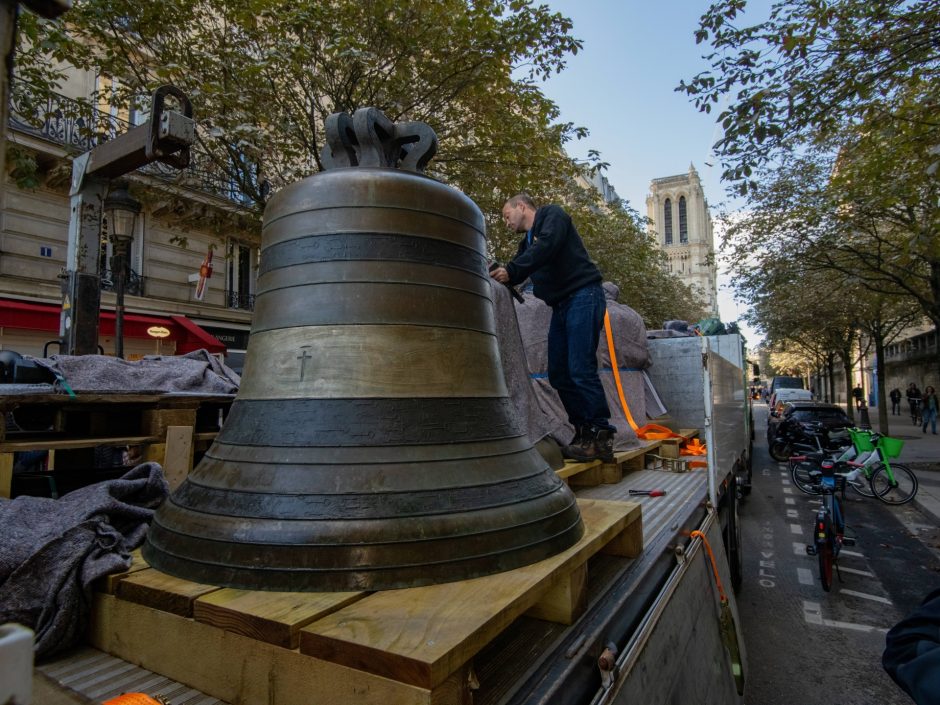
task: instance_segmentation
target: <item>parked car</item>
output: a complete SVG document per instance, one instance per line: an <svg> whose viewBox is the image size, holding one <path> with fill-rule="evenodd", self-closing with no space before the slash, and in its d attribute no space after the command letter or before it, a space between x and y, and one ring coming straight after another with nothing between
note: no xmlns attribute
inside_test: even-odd
<svg viewBox="0 0 940 705"><path fill-rule="evenodd" d="M791 401L785 403L780 414L770 418L767 430L768 444L772 444L779 426L783 423L793 423L810 424L816 422L821 423L830 431L853 426L853 422L842 408L834 404L814 401Z"/></svg>

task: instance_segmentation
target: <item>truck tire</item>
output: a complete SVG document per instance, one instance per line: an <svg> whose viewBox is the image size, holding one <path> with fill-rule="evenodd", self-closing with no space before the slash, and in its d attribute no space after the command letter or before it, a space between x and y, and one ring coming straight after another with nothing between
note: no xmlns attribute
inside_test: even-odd
<svg viewBox="0 0 940 705"><path fill-rule="evenodd" d="M743 588L743 544L741 523L738 514L738 508L736 479L729 486L727 494L727 514L728 518L725 536L725 546L728 559L732 587L736 594Z"/></svg>

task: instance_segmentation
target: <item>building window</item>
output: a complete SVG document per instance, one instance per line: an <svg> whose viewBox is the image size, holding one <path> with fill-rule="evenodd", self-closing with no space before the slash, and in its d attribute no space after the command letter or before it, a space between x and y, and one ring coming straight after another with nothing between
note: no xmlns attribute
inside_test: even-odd
<svg viewBox="0 0 940 705"><path fill-rule="evenodd" d="M686 206L686 200L684 196L680 196L678 209L679 211L679 227L680 243L688 243L687 211Z"/></svg>
<svg viewBox="0 0 940 705"><path fill-rule="evenodd" d="M229 245L226 266L226 302L229 308L248 310L253 310L254 300L254 287L253 274L256 270L257 249L243 243L232 241Z"/></svg>
<svg viewBox="0 0 940 705"><path fill-rule="evenodd" d="M672 210L671 199L667 198L664 203L664 226L665 244L669 245L673 243L673 231Z"/></svg>

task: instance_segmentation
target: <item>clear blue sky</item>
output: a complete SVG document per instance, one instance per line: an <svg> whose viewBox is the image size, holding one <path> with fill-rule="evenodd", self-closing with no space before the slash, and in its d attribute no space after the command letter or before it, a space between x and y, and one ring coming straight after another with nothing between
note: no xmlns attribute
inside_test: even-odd
<svg viewBox="0 0 940 705"><path fill-rule="evenodd" d="M567 69L541 85L543 92L559 106L562 119L590 129L590 137L568 145L570 156L584 159L591 148L600 152L602 160L610 164L605 174L620 196L642 215L646 216L646 197L651 179L685 173L692 162L699 173L714 219L719 205L726 200L718 163L710 149L720 136L714 115L698 112L687 96L674 90L681 80L688 80L709 66L701 56L711 50L708 44L696 45L693 33L709 4L706 0L668 0L659 4L642 0L547 0L550 7L573 20L572 34L583 41L583 50L569 59ZM742 309L732 301L726 277L719 274L719 306L723 321L737 320ZM749 343L752 347L758 340L757 334L744 330Z"/></svg>

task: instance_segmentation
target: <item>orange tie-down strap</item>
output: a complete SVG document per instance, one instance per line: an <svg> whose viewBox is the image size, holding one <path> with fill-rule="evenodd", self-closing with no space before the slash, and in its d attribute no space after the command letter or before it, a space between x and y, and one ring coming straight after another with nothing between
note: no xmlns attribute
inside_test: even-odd
<svg viewBox="0 0 940 705"><path fill-rule="evenodd" d="M137 692L125 693L102 703L102 705L168 705L168 700L161 696L152 697L146 694Z"/></svg>
<svg viewBox="0 0 940 705"><path fill-rule="evenodd" d="M640 428L633 418L624 394L619 372L609 312L605 312L604 325L614 378L620 402L626 419L639 438L646 440L662 440L670 438L684 438L665 426L649 423Z"/></svg>
<svg viewBox="0 0 940 705"><path fill-rule="evenodd" d="M649 423L644 426L638 426L630 411L630 406L627 402L627 398L623 392L623 384L620 380L620 372L617 362L617 351L614 345L614 333L610 326L610 311L604 311L604 331L607 335L607 349L610 354L610 366L614 373L614 382L617 386L617 394L620 398L620 405L623 409L623 413L631 427L636 433L637 437L649 441L660 441L669 438L684 438L679 434L670 429L655 423ZM682 450L683 455L705 455L705 445L696 438L692 438L694 450L687 453ZM697 467L705 464L696 462L688 464ZM689 447L689 443L686 443L685 448Z"/></svg>

